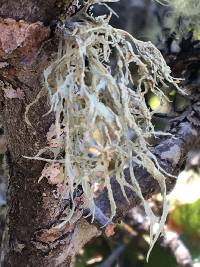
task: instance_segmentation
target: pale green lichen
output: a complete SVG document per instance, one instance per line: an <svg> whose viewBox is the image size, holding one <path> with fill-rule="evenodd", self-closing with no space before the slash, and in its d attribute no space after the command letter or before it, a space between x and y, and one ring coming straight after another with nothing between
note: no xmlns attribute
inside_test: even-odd
<svg viewBox="0 0 200 267"><path fill-rule="evenodd" d="M158 2L163 5L166 5L172 9L170 13L169 11L168 17L166 22L167 26L171 28L173 32L174 31L178 33L178 35L182 36L192 30L194 34L194 38L199 39L200 39L200 1L198 0L155 0Z"/></svg>
<svg viewBox="0 0 200 267"><path fill-rule="evenodd" d="M57 137L55 146L42 149L34 158L60 164L64 170L66 182L68 183L72 201L74 190L81 185L93 216L95 209L93 185L97 183L107 187L111 210L110 221L116 215L116 208L109 177L115 176L126 199L125 187L129 187L136 193L143 203L145 210L151 221L150 234L150 251L162 230L167 215L168 207L166 196L165 171L161 169L155 156L151 153L147 139L155 134L151 120L152 114L146 105L145 96L147 92L151 91L158 95L161 100L164 95L161 89L170 85L177 88L177 81L170 76L170 69L166 64L160 52L149 42L145 43L136 39L127 32L112 27L109 23L110 16L102 16L94 17L88 10L92 11L92 4L103 4L101 0L89 0L84 4L84 8L64 24L71 26L64 28L64 38L60 41L58 57L44 72L45 85L49 92L52 110L56 113L55 130ZM140 187L134 174L133 163L144 167L159 183L163 197L163 213L160 219L155 216L148 203L143 197ZM131 185L127 182L124 176L124 169L126 165L130 168ZM54 152L54 159L46 159L40 155L49 149ZM158 221L160 226L154 236L153 227ZM69 217L73 215L74 205Z"/></svg>

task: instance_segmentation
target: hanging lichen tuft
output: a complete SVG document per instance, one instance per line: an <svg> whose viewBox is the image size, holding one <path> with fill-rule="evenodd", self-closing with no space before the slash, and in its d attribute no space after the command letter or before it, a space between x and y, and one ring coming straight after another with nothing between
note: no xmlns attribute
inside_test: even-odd
<svg viewBox="0 0 200 267"><path fill-rule="evenodd" d="M57 60L44 71L45 85L49 92L52 110L56 113L55 129L57 137L52 150L54 154L54 159L44 159L41 155L47 148L43 149L33 158L45 160L53 164L59 163L64 171L65 180L68 184L72 201L73 203L74 193L78 186L82 187L87 203L93 216L95 212L95 205L94 201L95 195L94 189L95 183L107 187L111 210L110 221L116 215L116 205L114 200L110 182L110 177L114 175L120 186L123 193L127 199L125 187L129 187L136 193L143 203L145 210L151 221L150 234L150 251L162 230L167 214L168 207L166 197L166 190L164 170L160 168L156 158L150 151L147 139L155 134L151 119L152 115L147 106L145 96L150 90L162 99L163 95L163 88L170 86L177 87L177 82L170 76L170 69L166 64L160 52L149 42L143 42L136 39L126 32L112 27L109 22L113 10L109 9L110 15L93 16L93 9L94 5L106 5L100 0L88 0L76 14L68 19L63 27L64 35L60 42ZM159 183L163 197L163 213L160 219L155 216L148 203L143 197L140 187L134 174L133 162L145 168ZM130 168L131 185L127 182L124 176L124 169L126 165ZM153 227L158 221L159 227L154 236ZM75 209L73 205L70 217Z"/></svg>
<svg viewBox="0 0 200 267"><path fill-rule="evenodd" d="M178 35L182 37L183 36L189 32L192 31L195 39L200 39L200 1L198 0L154 0L156 1L163 5L167 6L172 9L171 10L168 14L167 18L166 19L166 26L170 28L171 28L172 32L175 31Z"/></svg>

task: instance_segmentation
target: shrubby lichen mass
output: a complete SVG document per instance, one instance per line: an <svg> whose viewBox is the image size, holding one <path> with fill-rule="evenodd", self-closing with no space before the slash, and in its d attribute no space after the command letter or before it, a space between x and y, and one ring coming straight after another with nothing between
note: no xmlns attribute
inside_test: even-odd
<svg viewBox="0 0 200 267"><path fill-rule="evenodd" d="M166 26L168 26L180 36L182 36L190 31L194 32L194 38L196 39L200 39L200 1L198 0L155 0L163 5L167 5L173 9L168 13L168 18L166 22Z"/></svg>
<svg viewBox="0 0 200 267"><path fill-rule="evenodd" d="M45 159L40 156L46 149L42 149L34 159L41 159L54 163L59 163L64 170L65 182L69 184L69 189L72 201L74 190L81 185L92 214L95 210L94 195L94 184L104 185L108 191L111 210L110 221L116 214L116 205L114 200L110 182L110 178L114 174L126 199L125 187L131 188L140 198L151 221L150 234L150 251L161 232L166 218L168 207L166 197L165 172L160 167L155 156L151 152L146 139L155 134L151 120L152 114L145 103L145 96L147 92L151 91L163 98L163 88L171 85L177 88L177 81L170 76L170 69L166 64L160 52L149 42L143 42L136 39L125 31L114 28L108 23L112 14L94 17L92 13L93 4L105 4L100 0L90 0L85 3L83 8L73 17L66 21L64 29L64 35L60 42L57 60L50 65L44 72L45 84L49 92L52 109L56 115L55 123L57 138L55 149L50 148L54 153L54 159ZM159 183L163 197L163 213L160 219L155 216L148 203L143 197L140 187L134 174L133 162L145 168ZM124 176L124 166L128 166L130 170L131 184L127 182ZM159 229L153 235L153 226L159 221ZM74 210L73 206L71 216Z"/></svg>

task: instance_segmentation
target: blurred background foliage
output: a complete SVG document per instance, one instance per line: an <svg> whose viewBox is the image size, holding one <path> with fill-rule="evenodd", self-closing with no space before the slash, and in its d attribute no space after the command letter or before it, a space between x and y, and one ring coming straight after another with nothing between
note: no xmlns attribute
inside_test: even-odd
<svg viewBox="0 0 200 267"><path fill-rule="evenodd" d="M142 207L137 207L129 211L124 221L116 226L114 235L110 238L102 236L92 241L81 251L74 261L74 267L142 267L146 266L151 267L174 267L183 266L188 267L192 266L196 267L200 267L200 144L197 148L189 153L185 169L179 175L176 186L169 196L170 207L170 211L165 228L165 236L160 238L153 250L148 263L146 263L146 256L149 246L149 220L145 215ZM116 27L125 29L139 39L152 41L161 51L172 68L174 76L184 78L181 86L191 93L191 90L195 90L200 87L200 59L194 56L197 50L199 56L200 50L199 40L200 38L200 0L121 0L120 2L111 4L111 7L119 14L119 18L113 17L111 22ZM190 105L190 101L186 98L178 94L173 88L169 88L165 100L161 103L157 96L151 93L147 95L147 101L149 108L157 114L153 120L156 129L161 130L167 130L169 119L182 113L186 107ZM6 201L5 193L8 174L7 174L5 161L6 143L2 126L0 126L0 238L1 241L5 219ZM150 200L153 208L159 214L161 207L162 198L158 194ZM176 67L177 61L182 67Z"/></svg>

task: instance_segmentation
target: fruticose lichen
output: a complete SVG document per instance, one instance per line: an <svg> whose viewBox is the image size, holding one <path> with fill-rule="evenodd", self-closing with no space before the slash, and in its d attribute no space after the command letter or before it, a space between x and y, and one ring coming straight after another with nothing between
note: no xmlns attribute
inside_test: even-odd
<svg viewBox="0 0 200 267"><path fill-rule="evenodd" d="M125 187L131 188L139 197L151 222L150 233L150 251L161 232L167 215L168 207L166 197L165 172L160 167L155 156L151 152L146 138L156 134L151 122L152 114L148 108L145 99L146 92L152 91L162 99L164 95L163 88L170 86L178 88L177 83L170 75L170 69L166 64L160 52L149 42L143 42L136 39L127 32L112 27L109 23L112 11L109 7L109 15L93 16L93 7L97 5L107 5L101 0L88 0L75 15L67 19L62 29L64 34L60 41L57 59L44 71L45 85L49 93L52 109L56 114L55 127L56 138L50 146L41 150L33 159L45 160L50 164L59 163L64 172L65 180L68 184L72 202L74 197L74 193L78 186L82 187L89 208L93 217L95 213L94 188L97 183L106 187L108 191L111 212L110 222L116 214L116 206L113 195L110 181L112 176L115 176L127 201ZM158 181L163 197L163 212L160 220L152 211L148 203L143 197L140 187L135 176L133 167L134 163L143 167ZM125 165L129 167L131 180L131 185L126 180L124 174ZM45 158L41 155L48 150L54 153L54 159ZM159 227L154 235L153 228L158 221ZM71 217L75 208L72 207Z"/></svg>
<svg viewBox="0 0 200 267"><path fill-rule="evenodd" d="M200 39L200 1L198 0L155 0L158 2L163 5L165 5L172 8L171 12L168 12L168 18L166 22L167 26L177 33L178 35L182 36L192 30L194 34L194 38L199 39Z"/></svg>

